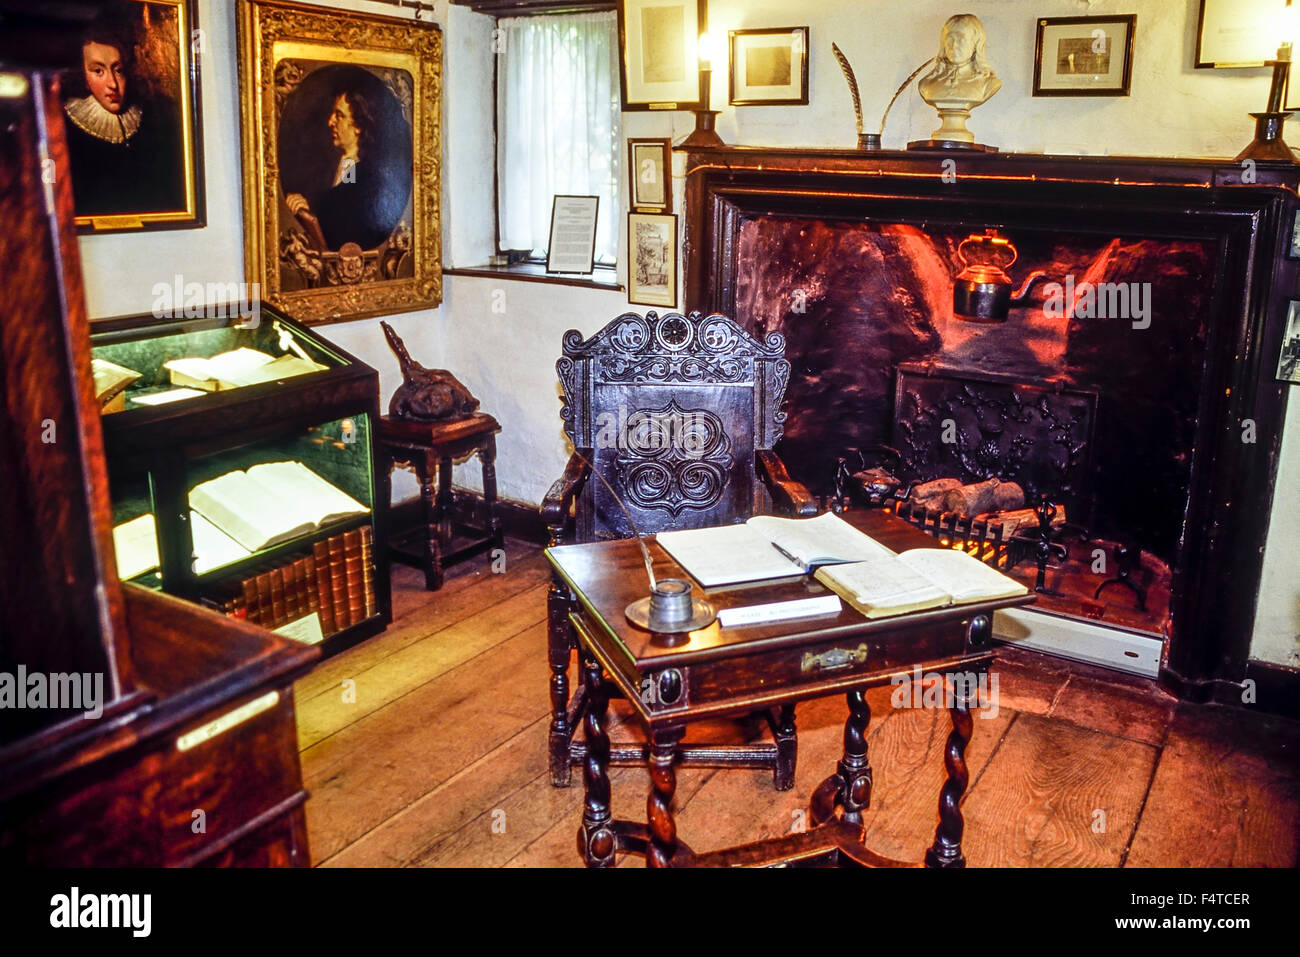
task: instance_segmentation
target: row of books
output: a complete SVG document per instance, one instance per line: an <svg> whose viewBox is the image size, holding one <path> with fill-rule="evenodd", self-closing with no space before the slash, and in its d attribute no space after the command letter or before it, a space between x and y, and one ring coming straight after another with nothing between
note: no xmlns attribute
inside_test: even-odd
<svg viewBox="0 0 1300 957"><path fill-rule="evenodd" d="M322 636L327 636L364 621L376 614L372 527L363 526L314 543L312 553L252 572L248 576L227 585L223 591L207 599L210 605L223 613L273 630L313 614L319 615Z"/></svg>

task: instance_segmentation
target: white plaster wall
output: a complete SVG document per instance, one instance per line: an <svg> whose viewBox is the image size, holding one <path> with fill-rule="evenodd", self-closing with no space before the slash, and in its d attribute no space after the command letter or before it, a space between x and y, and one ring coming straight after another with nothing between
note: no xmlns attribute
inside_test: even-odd
<svg viewBox="0 0 1300 957"><path fill-rule="evenodd" d="M1231 157L1249 140L1253 123L1245 114L1263 107L1269 79L1264 70L1198 71L1192 68L1198 0L967 0L956 6L944 0L816 0L711 0L710 27L717 34L734 28L809 25L811 33L809 106L728 108L724 71L714 77L713 107L722 110L718 130L729 143L852 147L855 132L849 95L829 48L834 39L858 72L867 124L872 130L897 84L936 50L939 27L957 9L978 14L988 28L990 61L1004 83L998 95L976 110L970 125L977 137L1006 151ZM564 286L447 276L442 307L389 319L419 360L454 370L500 421L498 475L503 496L537 504L566 461L553 363L568 327L591 333L628 306L623 294ZM83 238L81 246L91 315L100 317L149 311L153 283L180 273L198 282L243 280L239 139L233 5L229 0L199 0L199 24L209 32L203 72L204 142L209 226L203 230ZM492 20L438 0L433 17L444 29L443 260L450 266L477 266L492 251ZM1132 96L1125 98L1032 98L1032 57L1037 16L1137 14ZM1300 515L1300 403L1292 403L1286 429L1252 654L1266 661L1295 665L1300 655ZM374 319L323 327L324 334L379 370L383 403L399 382L397 364ZM910 90L895 105L883 140L888 148L927 136L935 124L935 114ZM623 136L682 136L692 127L689 113L625 113ZM396 15L394 7L360 0L332 0L319 5ZM414 495L415 484L405 475L395 477L395 498ZM461 466L456 484L478 488L477 470ZM681 156L676 157L676 210L681 213ZM1292 122L1288 135L1300 144L1300 130Z"/></svg>

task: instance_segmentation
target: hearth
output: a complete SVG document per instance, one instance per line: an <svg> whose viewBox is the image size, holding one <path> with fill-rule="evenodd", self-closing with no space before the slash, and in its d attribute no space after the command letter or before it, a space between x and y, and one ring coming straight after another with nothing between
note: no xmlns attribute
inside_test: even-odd
<svg viewBox="0 0 1300 957"><path fill-rule="evenodd" d="M1037 522L1011 533L997 527L998 515L919 517L955 546L991 554L1029 584L1040 584L1039 549L1048 555L1037 609L1091 626L1157 639L1149 665L1185 694L1196 695L1244 676L1280 433L1284 395L1274 376L1285 314L1284 289L1296 283L1296 267L1279 255L1295 201L1294 171L1260 167L1256 184L1240 182L1241 169L1180 161L1074 160L1019 156L963 157L953 183L934 156L731 148L688 155L687 303L732 315L752 334L784 333L792 367L782 454L795 477L820 493L833 493L838 460L881 445L897 448L896 475L905 484L950 478L965 484L994 479L1021 485L1029 508L1045 500L1065 515L1048 540L1036 539ZM1008 275L1018 288L1037 271L1045 275L1010 307L1005 322L979 324L954 317L954 283L963 266L962 242L989 229L1013 243L1019 255Z"/></svg>

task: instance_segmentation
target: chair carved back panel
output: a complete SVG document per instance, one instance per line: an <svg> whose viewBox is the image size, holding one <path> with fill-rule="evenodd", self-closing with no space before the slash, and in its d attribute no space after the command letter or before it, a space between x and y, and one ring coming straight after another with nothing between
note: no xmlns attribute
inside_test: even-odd
<svg viewBox="0 0 1300 957"><path fill-rule="evenodd" d="M599 474L616 489L642 533L741 521L770 504L755 471L755 450L770 450L781 437L785 415L780 409L791 368L784 356L784 337L774 332L760 343L725 316L650 312L643 317L632 312L620 316L587 340L575 329L566 333L557 367L564 394L562 416L566 433ZM629 522L602 482L594 478L586 483L577 507L577 537L583 541L631 536Z"/></svg>

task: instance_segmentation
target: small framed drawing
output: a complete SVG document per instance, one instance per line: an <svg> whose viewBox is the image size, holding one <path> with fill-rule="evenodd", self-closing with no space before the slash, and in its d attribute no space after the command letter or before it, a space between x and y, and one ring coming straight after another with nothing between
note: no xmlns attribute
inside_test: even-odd
<svg viewBox="0 0 1300 957"><path fill-rule="evenodd" d="M1300 209L1297 209L1293 214L1291 223L1286 255L1288 259L1300 260Z"/></svg>
<svg viewBox="0 0 1300 957"><path fill-rule="evenodd" d="M1135 15L1041 18L1037 22L1037 32L1033 87L1033 96L1128 96L1130 92L1132 51L1136 19Z"/></svg>
<svg viewBox="0 0 1300 957"><path fill-rule="evenodd" d="M1279 380L1291 383L1300 383L1300 301L1291 300L1289 304L1286 326L1283 333L1276 376Z"/></svg>
<svg viewBox="0 0 1300 957"><path fill-rule="evenodd" d="M203 36L195 21L196 0L125 0L104 5L71 46L76 52L62 83L62 103L74 199L75 222L79 232L91 233L194 228L205 226L198 59L202 46L191 38Z"/></svg>
<svg viewBox="0 0 1300 957"><path fill-rule="evenodd" d="M630 204L636 211L665 213L671 211L672 205L671 178L671 142L668 138L657 139L629 139L629 174L631 186Z"/></svg>
<svg viewBox="0 0 1300 957"><path fill-rule="evenodd" d="M591 274L594 269L594 248L598 218L599 196L557 195L553 199L553 206L547 256L546 272Z"/></svg>
<svg viewBox="0 0 1300 957"><path fill-rule="evenodd" d="M807 105L809 101L808 89L808 71L809 27L795 27L730 31L730 70L729 103L733 105Z"/></svg>
<svg viewBox="0 0 1300 957"><path fill-rule="evenodd" d="M629 302L635 304L675 308L677 303L677 216L673 214L655 214L629 213L628 223L629 263L628 278Z"/></svg>
<svg viewBox="0 0 1300 957"><path fill-rule="evenodd" d="M1195 68L1225 68L1258 67L1276 58L1279 44L1278 27L1291 0L1200 0Z"/></svg>
<svg viewBox="0 0 1300 957"><path fill-rule="evenodd" d="M699 60L699 38L706 20L706 0L620 0L617 11L622 103L623 111L676 110L705 109Z"/></svg>

